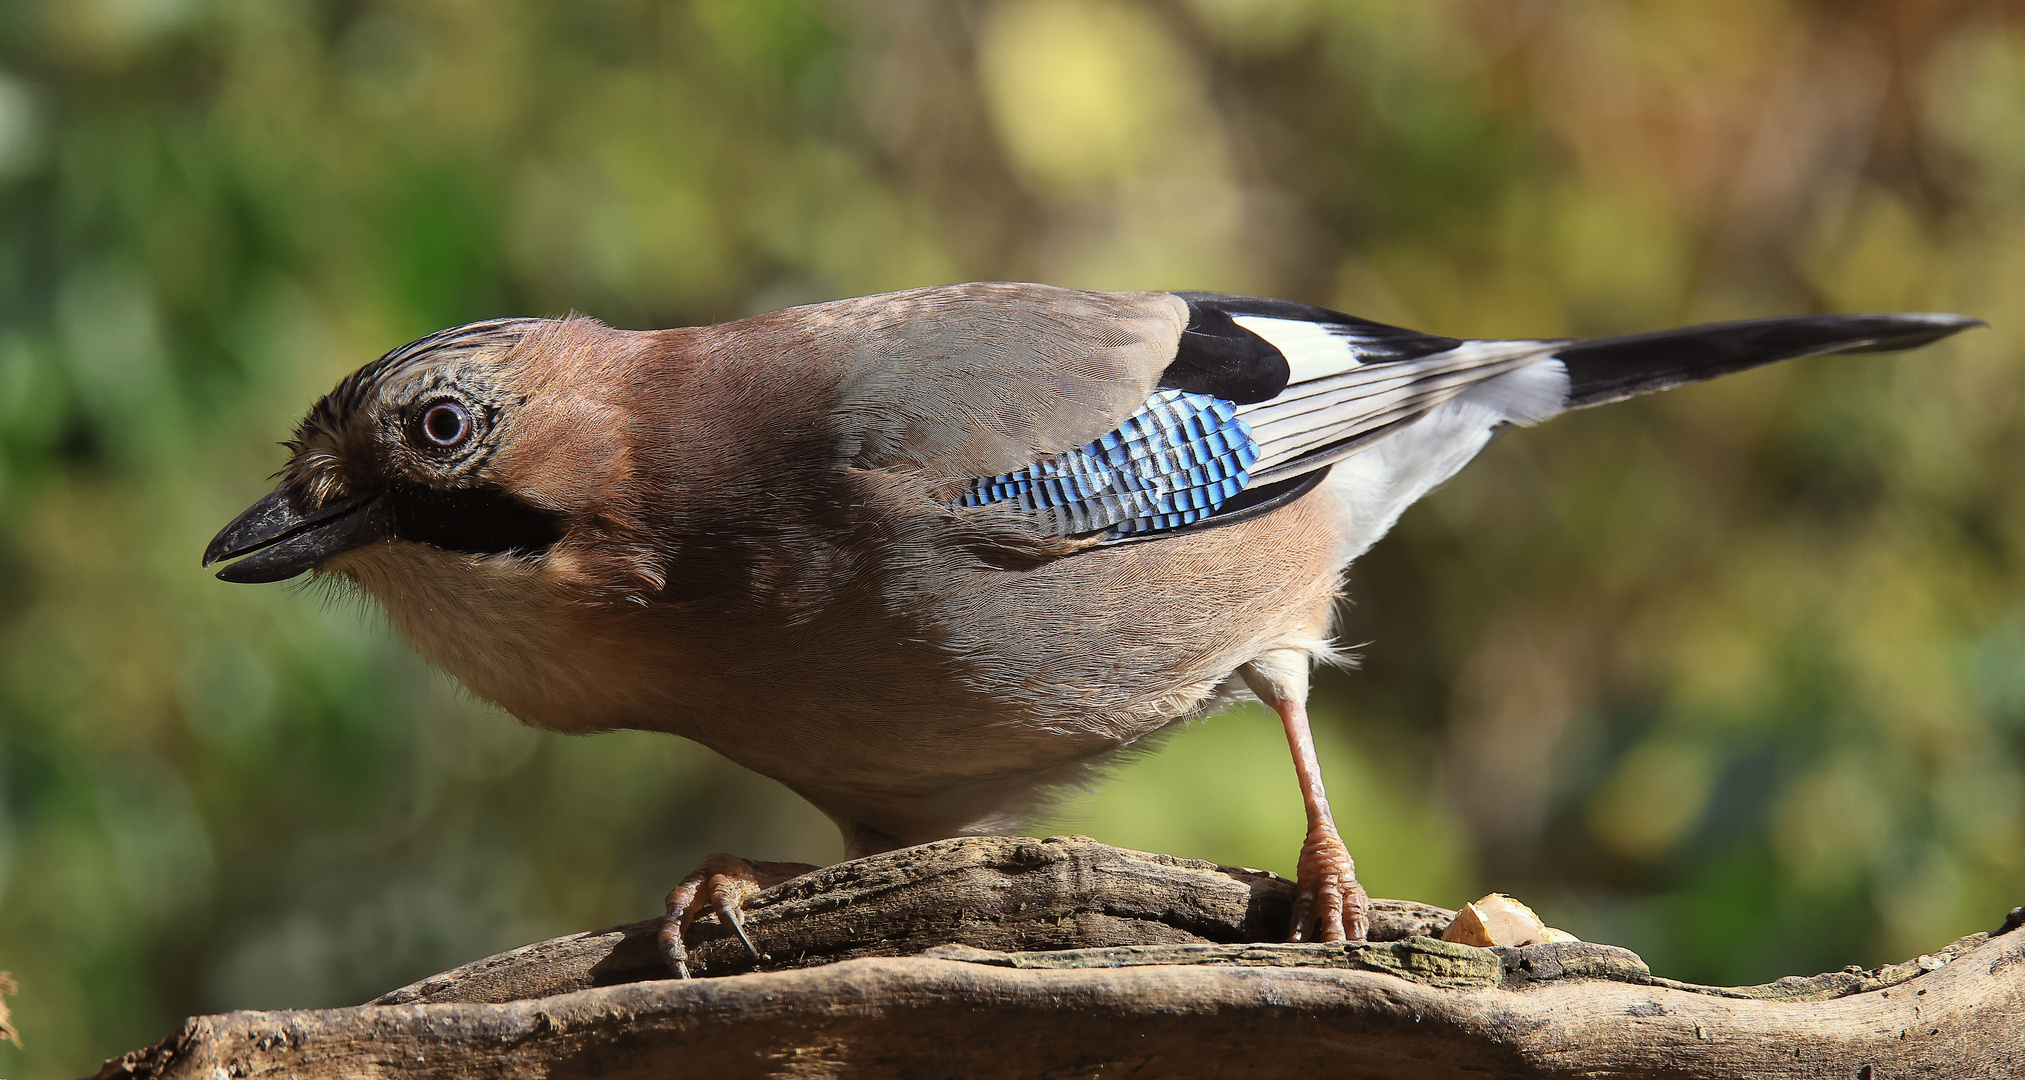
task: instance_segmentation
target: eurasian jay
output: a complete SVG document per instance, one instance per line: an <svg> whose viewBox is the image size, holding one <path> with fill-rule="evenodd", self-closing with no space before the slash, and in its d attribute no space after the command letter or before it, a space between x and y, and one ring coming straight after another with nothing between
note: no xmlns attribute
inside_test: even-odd
<svg viewBox="0 0 2025 1080"><path fill-rule="evenodd" d="M1796 356L1915 348L1979 323L1947 314L1799 316L1717 324L1602 340L1462 340L1419 333L1297 303L1207 293L1095 292L1001 282L935 287L799 307L711 327L624 332L585 318L492 320L444 330L396 349L342 380L299 424L278 487L219 532L203 556L229 582L272 582L311 571L363 588L423 656L526 723L572 733L631 727L680 734L787 785L835 820L851 857L952 836L1013 830L1126 748L1174 724L1256 697L1281 717L1307 812L1290 940L1362 939L1366 901L1325 796L1304 706L1311 663L1335 659L1330 627L1346 566L1505 427ZM670 894L662 948L685 976L683 931L709 910L736 929L743 896L808 868L714 856Z"/></svg>

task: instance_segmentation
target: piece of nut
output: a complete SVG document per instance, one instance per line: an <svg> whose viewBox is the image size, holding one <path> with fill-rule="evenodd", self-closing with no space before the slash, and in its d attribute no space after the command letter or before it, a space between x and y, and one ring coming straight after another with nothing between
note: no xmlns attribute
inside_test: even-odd
<svg viewBox="0 0 2025 1080"><path fill-rule="evenodd" d="M1528 906L1504 894L1492 893L1472 903L1466 903L1442 934L1442 940L1481 947L1500 946L1520 946L1552 942L1575 942L1580 940L1567 932L1546 926Z"/></svg>

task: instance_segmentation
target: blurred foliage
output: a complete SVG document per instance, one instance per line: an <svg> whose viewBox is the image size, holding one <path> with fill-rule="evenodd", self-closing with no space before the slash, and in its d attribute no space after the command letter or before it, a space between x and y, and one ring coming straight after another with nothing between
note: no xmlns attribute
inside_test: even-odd
<svg viewBox="0 0 2025 1080"><path fill-rule="evenodd" d="M656 913L661 892L708 851L824 861L839 851L826 821L773 785L670 738L629 733L574 739L534 733L467 701L366 614L302 589L221 586L195 565L210 532L262 491L290 422L345 371L427 330L488 315L582 311L624 327L701 323L803 301L944 281L1007 278L1106 288L1192 287L1284 296L1457 336L1600 334L1787 311L1939 308L1997 324L1921 355L1805 361L1573 417L1505 438L1354 569L1345 632L1364 669L1323 676L1316 706L1332 789L1372 891L1452 904L1492 887L1518 893L1563 927L1638 949L1666 975L1730 983L1903 958L1992 923L2025 895L2025 323L2025 22L2015 4L1966 0L1705 0L1692 4L1422 0L15 0L0 6L0 966L16 973L23 1050L0 1046L5 1076L73 1076L201 1011L349 1003L494 949ZM1254 709L1183 730L1054 823L1119 843L1291 871L1300 808L1277 728Z"/></svg>

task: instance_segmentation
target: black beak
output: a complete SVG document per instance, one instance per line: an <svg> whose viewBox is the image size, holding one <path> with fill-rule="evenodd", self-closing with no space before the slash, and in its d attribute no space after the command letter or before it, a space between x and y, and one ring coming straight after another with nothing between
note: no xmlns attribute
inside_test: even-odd
<svg viewBox="0 0 2025 1080"><path fill-rule="evenodd" d="M216 577L229 582L254 583L281 581L303 573L325 559L383 538L387 535L377 492L338 500L314 510L305 510L288 487L284 485L257 502L221 530L204 551L203 565L207 567L221 560L248 556L219 570Z"/></svg>

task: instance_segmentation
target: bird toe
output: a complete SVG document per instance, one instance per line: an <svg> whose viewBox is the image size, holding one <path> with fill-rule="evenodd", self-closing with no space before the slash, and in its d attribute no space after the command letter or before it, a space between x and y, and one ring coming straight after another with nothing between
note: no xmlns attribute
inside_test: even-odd
<svg viewBox="0 0 2025 1080"><path fill-rule="evenodd" d="M1296 891L1289 941L1364 941L1369 929L1368 896L1356 879L1354 863L1344 843L1331 827L1313 830L1305 844L1298 864Z"/></svg>
<svg viewBox="0 0 2025 1080"><path fill-rule="evenodd" d="M742 942L756 963L766 959L749 934L742 913L746 900L762 891L817 868L806 864L750 861L721 852L707 857L666 896L666 914L656 939L663 957L677 978L692 978L686 938L690 925L703 916L712 914Z"/></svg>

